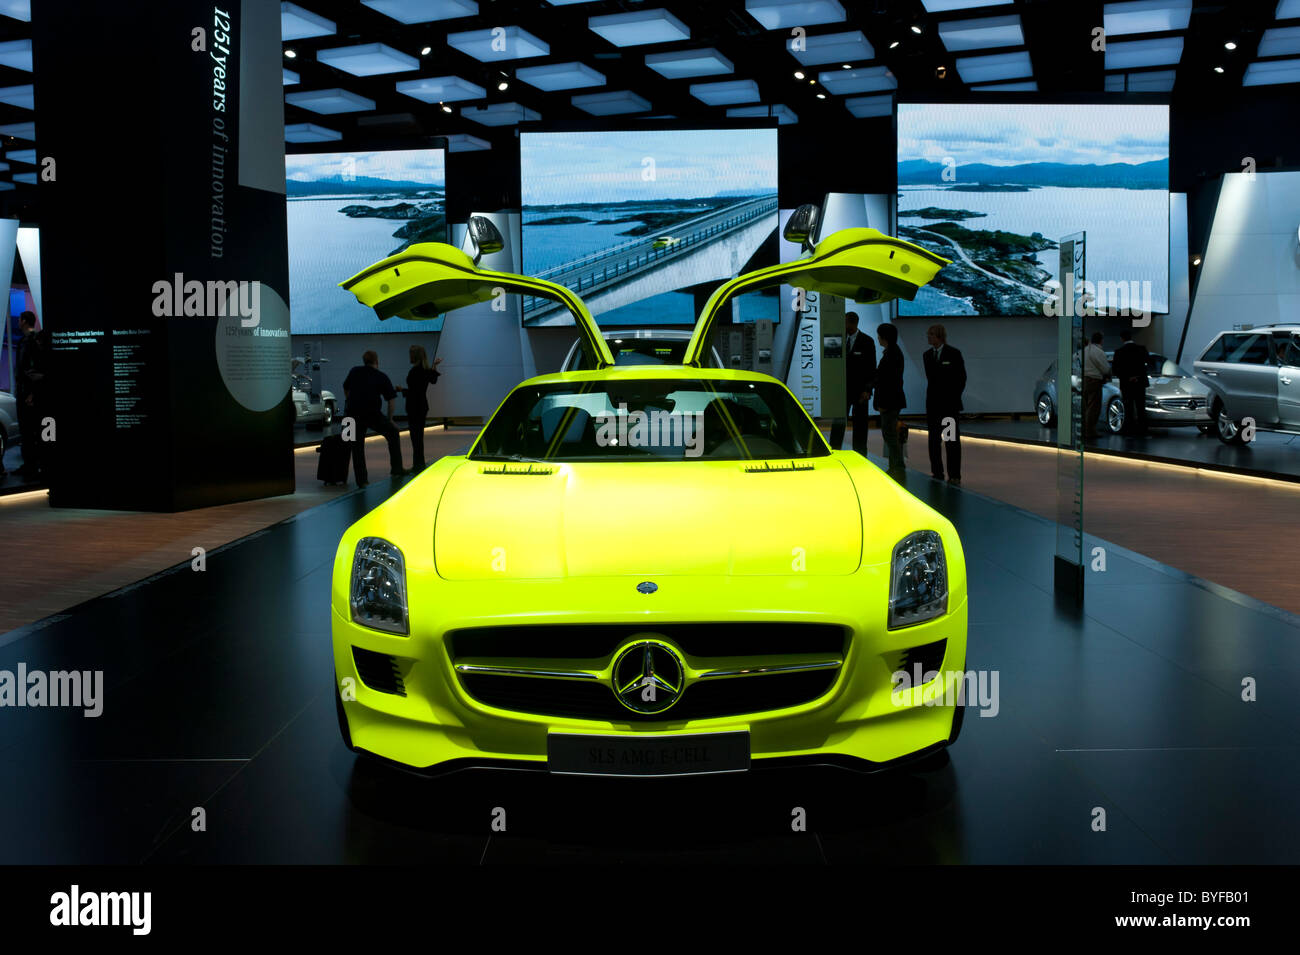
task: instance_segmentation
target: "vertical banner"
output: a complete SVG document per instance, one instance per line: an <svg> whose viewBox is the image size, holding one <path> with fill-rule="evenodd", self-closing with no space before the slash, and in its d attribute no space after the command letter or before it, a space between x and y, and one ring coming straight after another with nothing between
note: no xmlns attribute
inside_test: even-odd
<svg viewBox="0 0 1300 955"><path fill-rule="evenodd" d="M817 293L783 286L783 290L788 289L793 302L793 314L798 327L795 334L794 349L787 384L800 404L815 418L822 415L822 393L820 297Z"/></svg>
<svg viewBox="0 0 1300 955"><path fill-rule="evenodd" d="M36 101L59 122L38 125L45 323L53 342L49 411L56 422L50 502L57 506L176 510L293 492L293 467L282 117L278 5L268 0L148 0L126 5L69 0L33 6ZM106 48L114 51L111 99L86 93L83 64L101 59Z"/></svg>

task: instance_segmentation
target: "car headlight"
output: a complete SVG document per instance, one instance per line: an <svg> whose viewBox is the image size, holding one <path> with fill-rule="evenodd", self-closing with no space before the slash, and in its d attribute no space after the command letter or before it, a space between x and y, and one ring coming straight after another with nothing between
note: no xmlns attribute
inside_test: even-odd
<svg viewBox="0 0 1300 955"><path fill-rule="evenodd" d="M910 534L895 546L892 557L888 625L889 629L911 626L947 613L948 583L945 553L941 538L937 532L926 530Z"/></svg>
<svg viewBox="0 0 1300 955"><path fill-rule="evenodd" d="M404 635L409 633L406 582L403 554L395 545L381 538L367 537L359 540L355 550L351 576L350 599L351 617L354 622L373 629Z"/></svg>

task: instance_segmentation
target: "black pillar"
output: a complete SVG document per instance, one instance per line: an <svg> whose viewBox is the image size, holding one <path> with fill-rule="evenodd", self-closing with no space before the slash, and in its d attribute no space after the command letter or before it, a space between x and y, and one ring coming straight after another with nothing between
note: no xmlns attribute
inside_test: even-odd
<svg viewBox="0 0 1300 955"><path fill-rule="evenodd" d="M279 4L271 0L139 0L126 4L65 0L32 5L41 241L45 320L53 348L46 403L56 431L50 452L52 505L175 511L286 493L294 490L282 97Z"/></svg>

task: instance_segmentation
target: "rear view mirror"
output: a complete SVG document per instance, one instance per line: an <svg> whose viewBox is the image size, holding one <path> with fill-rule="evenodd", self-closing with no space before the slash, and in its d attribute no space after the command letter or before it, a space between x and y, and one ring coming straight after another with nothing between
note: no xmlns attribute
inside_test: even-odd
<svg viewBox="0 0 1300 955"><path fill-rule="evenodd" d="M783 231L783 237L788 241L799 244L802 250L810 249L810 240L815 237L820 213L819 207L813 204L805 204L798 207L791 215Z"/></svg>
<svg viewBox="0 0 1300 955"><path fill-rule="evenodd" d="M503 239L498 229L490 220L482 216L470 216L467 225L467 234L475 249L473 260L476 265L484 254L491 254L501 251L504 245Z"/></svg>

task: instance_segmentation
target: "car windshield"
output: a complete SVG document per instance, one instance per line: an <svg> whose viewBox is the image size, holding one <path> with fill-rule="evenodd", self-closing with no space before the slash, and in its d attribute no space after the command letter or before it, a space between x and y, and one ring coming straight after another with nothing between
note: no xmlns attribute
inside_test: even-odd
<svg viewBox="0 0 1300 955"><path fill-rule="evenodd" d="M669 341L646 339L635 340L607 340L617 366L631 365L662 364L681 365L689 340Z"/></svg>
<svg viewBox="0 0 1300 955"><path fill-rule="evenodd" d="M699 379L619 379L526 386L515 389L492 419L469 455L472 460L554 461L669 460L742 460L828 456L829 449L804 409L777 383Z"/></svg>

